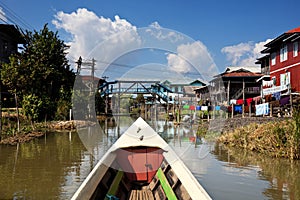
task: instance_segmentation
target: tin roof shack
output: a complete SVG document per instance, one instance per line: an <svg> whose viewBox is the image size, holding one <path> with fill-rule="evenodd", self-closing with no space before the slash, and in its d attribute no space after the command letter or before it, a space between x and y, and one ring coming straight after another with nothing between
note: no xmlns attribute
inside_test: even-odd
<svg viewBox="0 0 300 200"><path fill-rule="evenodd" d="M210 81L211 88L210 91L210 95L213 101L223 103L221 102L226 102L223 104L229 104L231 99L243 99L243 100L257 96L261 95L261 83L257 82L258 79L262 77L262 75L260 72L260 67L228 67L222 74L216 75L214 79Z"/></svg>

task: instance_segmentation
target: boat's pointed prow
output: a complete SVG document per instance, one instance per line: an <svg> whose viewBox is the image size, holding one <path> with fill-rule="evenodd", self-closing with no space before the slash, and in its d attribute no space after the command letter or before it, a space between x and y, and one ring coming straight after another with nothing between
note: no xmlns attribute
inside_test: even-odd
<svg viewBox="0 0 300 200"><path fill-rule="evenodd" d="M194 200L199 199L210 200L211 198L189 170L164 139L155 131L151 127L143 118L139 117L121 136L104 155L81 185L72 198L72 200L91 199L105 199L109 196L121 199L131 199L132 196L142 195L140 199L147 199L142 196L147 193L151 199L177 199L181 200L190 199Z"/></svg>
<svg viewBox="0 0 300 200"><path fill-rule="evenodd" d="M169 145L159 136L157 132L152 129L152 128L143 118L139 117L121 136L115 143L112 148L111 150L113 151L120 148L123 148L135 146L141 146L158 147L162 149Z"/></svg>

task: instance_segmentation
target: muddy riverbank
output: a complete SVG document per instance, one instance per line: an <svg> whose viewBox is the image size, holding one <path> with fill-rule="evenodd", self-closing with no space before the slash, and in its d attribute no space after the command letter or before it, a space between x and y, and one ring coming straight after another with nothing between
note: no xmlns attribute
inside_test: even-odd
<svg viewBox="0 0 300 200"><path fill-rule="evenodd" d="M81 128L89 126L94 126L95 122L86 121L72 120L70 121L55 121L44 123L39 123L35 124L35 128L33 128L29 125L26 125L27 129L23 127L23 130L19 133L11 134L13 135L2 134L0 144L15 145L19 143L29 142L30 141L36 138L42 137L43 136L47 133L55 132L60 131L72 131L77 129L75 128ZM5 133L5 129L3 132Z"/></svg>
<svg viewBox="0 0 300 200"><path fill-rule="evenodd" d="M68 130L69 131L76 130L76 128L82 128L88 126L94 126L95 122L84 121L74 120L69 121L55 121L44 123L35 124L38 128L28 131L23 131L18 134L14 134L11 136L7 135L3 135L0 144L4 144L15 145L19 143L27 142L33 139L38 138L42 136L46 133L57 131L64 131ZM238 117L232 118L227 119L223 122L220 130L224 133L236 130L237 128L246 126L252 123L260 124L279 121L286 120L286 118L281 118L259 117L251 117L245 118ZM201 125L207 126L207 122L202 122Z"/></svg>

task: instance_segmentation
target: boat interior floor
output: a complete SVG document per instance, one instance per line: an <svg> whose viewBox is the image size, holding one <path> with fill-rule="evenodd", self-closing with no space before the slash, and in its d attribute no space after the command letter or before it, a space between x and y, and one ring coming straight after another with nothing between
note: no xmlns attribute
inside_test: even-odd
<svg viewBox="0 0 300 200"><path fill-rule="evenodd" d="M154 197L151 190L149 189L143 189L141 190L131 190L131 191L130 195L129 200L154 200Z"/></svg>

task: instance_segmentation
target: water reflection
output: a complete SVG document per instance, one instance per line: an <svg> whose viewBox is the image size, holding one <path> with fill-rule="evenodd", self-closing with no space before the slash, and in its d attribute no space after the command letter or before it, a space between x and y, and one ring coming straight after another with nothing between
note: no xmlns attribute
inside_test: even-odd
<svg viewBox="0 0 300 200"><path fill-rule="evenodd" d="M44 138L35 140L18 146L0 146L0 199L28 199L42 199L46 197L50 199L67 199L70 195L70 190L73 191L77 188L91 169L94 164L90 162L94 159L84 151L84 148L80 140L76 134L62 133L53 134L46 134ZM85 160L89 162L81 162Z"/></svg>
<svg viewBox="0 0 300 200"><path fill-rule="evenodd" d="M226 162L227 169L237 168L238 169L249 169L247 170L257 169L257 179L260 180L267 181L268 183L266 187L262 189L262 194L268 199L280 200L281 199L291 199L291 200L300 198L300 161L290 161L286 159L280 159L270 158L270 157L252 152L240 150L241 149L226 149L216 144L215 149L212 153L216 156L218 160Z"/></svg>
<svg viewBox="0 0 300 200"><path fill-rule="evenodd" d="M125 117L111 119L102 123L98 126L81 129L75 132L50 133L39 139L17 146L0 146L0 199L69 199L101 157L124 131L132 124L133 119ZM300 199L300 161L291 162L283 159L273 159L257 154L232 149L228 150L218 145L196 137L197 126L192 126L188 124L177 126L167 121L151 121L147 121L169 144L188 167L212 197L214 199L272 199L276 200L283 199Z"/></svg>

